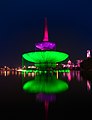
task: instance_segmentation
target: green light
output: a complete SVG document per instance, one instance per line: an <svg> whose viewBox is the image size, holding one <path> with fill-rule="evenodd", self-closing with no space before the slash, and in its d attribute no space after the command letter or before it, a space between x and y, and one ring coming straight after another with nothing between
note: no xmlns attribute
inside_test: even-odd
<svg viewBox="0 0 92 120"><path fill-rule="evenodd" d="M42 74L37 76L36 76L34 80L31 80L27 82L23 85L23 90L24 90L30 93L41 93L39 92L44 93L56 93L64 91L68 89L68 84L64 81L58 79L58 81L56 77L57 76L51 76L44 74L46 75Z"/></svg>
<svg viewBox="0 0 92 120"><path fill-rule="evenodd" d="M68 69L63 69L61 70L57 71L59 72L70 72L70 70Z"/></svg>
<svg viewBox="0 0 92 120"><path fill-rule="evenodd" d="M35 52L32 52L26 53L22 55L24 59L30 62L38 63L41 64L42 62L44 67L44 63L47 63L49 67L50 66L54 63L59 62L60 62L66 59L67 57L68 59L68 54L62 52L54 51L39 51Z"/></svg>

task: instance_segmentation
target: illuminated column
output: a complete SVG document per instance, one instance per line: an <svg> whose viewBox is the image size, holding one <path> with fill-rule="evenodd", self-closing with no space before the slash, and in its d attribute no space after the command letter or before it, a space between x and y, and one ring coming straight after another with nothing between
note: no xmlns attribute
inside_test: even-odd
<svg viewBox="0 0 92 120"><path fill-rule="evenodd" d="M58 70L56 73L56 77L58 80Z"/></svg>
<svg viewBox="0 0 92 120"><path fill-rule="evenodd" d="M35 45L35 50L56 50L56 44L53 42L49 42L48 33L47 20L47 18L45 18L44 32L43 42L37 43Z"/></svg>
<svg viewBox="0 0 92 120"><path fill-rule="evenodd" d="M48 41L48 31L47 22L47 18L45 18L45 25L44 32L44 36L43 41Z"/></svg>
<svg viewBox="0 0 92 120"><path fill-rule="evenodd" d="M90 58L91 57L90 50L87 50L87 58Z"/></svg>

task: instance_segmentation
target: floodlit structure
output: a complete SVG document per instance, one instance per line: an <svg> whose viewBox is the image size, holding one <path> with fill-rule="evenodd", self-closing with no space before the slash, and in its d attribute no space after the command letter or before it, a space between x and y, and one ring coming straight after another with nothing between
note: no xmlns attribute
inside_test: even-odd
<svg viewBox="0 0 92 120"><path fill-rule="evenodd" d="M91 57L91 53L90 50L87 50L87 58L90 58Z"/></svg>
<svg viewBox="0 0 92 120"><path fill-rule="evenodd" d="M39 43L36 43L35 45L35 49L38 50L55 50L56 48L56 44L53 42L49 42L48 31L47 23L47 19L45 17L45 24L44 35L43 42Z"/></svg>
<svg viewBox="0 0 92 120"><path fill-rule="evenodd" d="M56 68L57 63L61 62L62 61L63 61L68 58L68 54L58 51L56 51L56 44L53 42L49 42L48 33L47 23L47 19L45 17L45 23L44 36L43 41L35 44L35 51L26 53L23 54L22 57L24 60L22 64L24 67L25 60L27 62L32 63L34 63L34 66L38 69L34 72L39 71L37 72L38 74L34 77L33 81L29 76L29 81L27 77L26 79L25 72L24 73L24 77L22 78L23 82L23 90L30 93L37 93L52 94L65 91L68 89L68 85L65 81L61 80L60 80L54 76L52 70L54 71L54 68ZM33 71L29 70L28 71L25 69L26 71L30 73L31 71L33 74Z"/></svg>
<svg viewBox="0 0 92 120"><path fill-rule="evenodd" d="M60 62L64 60L68 57L68 55L64 53L56 51L38 51L36 52L32 52L24 54L23 53L23 58L30 62L32 62L36 64L34 65L40 69L38 70L47 70L52 68L52 69L56 67L56 63L59 62Z"/></svg>
<svg viewBox="0 0 92 120"><path fill-rule="evenodd" d="M48 31L47 23L47 19L45 17L45 23L44 36L43 41L35 44L35 51L33 52L24 53L22 56L22 58L29 62L30 62L34 63L36 67L40 70L52 70L56 67L56 63L59 62L63 61L68 58L68 54L62 52L56 51L56 44L53 42L49 42Z"/></svg>

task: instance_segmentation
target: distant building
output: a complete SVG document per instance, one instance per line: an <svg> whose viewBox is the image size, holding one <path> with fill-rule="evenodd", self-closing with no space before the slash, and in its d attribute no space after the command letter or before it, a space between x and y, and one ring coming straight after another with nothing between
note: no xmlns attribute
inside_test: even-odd
<svg viewBox="0 0 92 120"><path fill-rule="evenodd" d="M65 64L62 64L62 66L65 70L65 68L72 69L74 68L74 62L73 64L71 60L67 60L69 61Z"/></svg>
<svg viewBox="0 0 92 120"><path fill-rule="evenodd" d="M76 67L80 67L80 63L84 60L76 60L77 64Z"/></svg>
<svg viewBox="0 0 92 120"><path fill-rule="evenodd" d="M87 50L87 58L90 58L91 57L91 53L90 50Z"/></svg>

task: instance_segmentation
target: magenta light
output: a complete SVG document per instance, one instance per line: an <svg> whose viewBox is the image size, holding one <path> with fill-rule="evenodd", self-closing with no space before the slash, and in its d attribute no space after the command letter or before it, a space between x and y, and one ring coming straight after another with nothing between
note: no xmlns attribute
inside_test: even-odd
<svg viewBox="0 0 92 120"><path fill-rule="evenodd" d="M87 89L90 90L91 90L91 85L90 81L87 80Z"/></svg>
<svg viewBox="0 0 92 120"><path fill-rule="evenodd" d="M48 41L48 31L47 22L47 18L45 18L45 23L44 36L43 41Z"/></svg>
<svg viewBox="0 0 92 120"><path fill-rule="evenodd" d="M53 94L49 94L39 93L38 95L37 93L36 99L42 102L42 101L46 101L51 102L56 100L56 96Z"/></svg>
<svg viewBox="0 0 92 120"><path fill-rule="evenodd" d="M48 35L48 31L47 22L47 18L45 18L45 22L44 31L44 35L43 42L37 43L35 45L36 49L37 49L40 50L38 49L43 50L55 50L56 48L56 44L53 42L49 42Z"/></svg>
<svg viewBox="0 0 92 120"><path fill-rule="evenodd" d="M36 48L37 48L41 50L48 50L55 49L56 48L56 44L53 42L49 42L43 41L45 42L37 43L36 42L36 46L35 44Z"/></svg>

